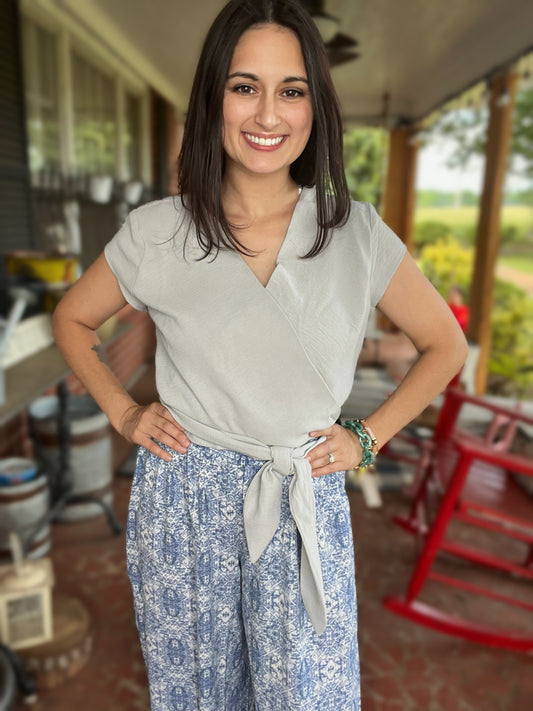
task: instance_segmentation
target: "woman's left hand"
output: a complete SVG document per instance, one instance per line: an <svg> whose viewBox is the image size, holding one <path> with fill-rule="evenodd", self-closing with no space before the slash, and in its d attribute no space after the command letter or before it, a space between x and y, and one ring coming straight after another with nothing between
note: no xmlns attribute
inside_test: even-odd
<svg viewBox="0 0 533 711"><path fill-rule="evenodd" d="M325 430L309 432L310 437L320 437L325 436L326 440L309 451L306 457L311 465L313 478L339 471L348 470L358 467L362 457L362 449L356 434L338 424L334 424Z"/></svg>

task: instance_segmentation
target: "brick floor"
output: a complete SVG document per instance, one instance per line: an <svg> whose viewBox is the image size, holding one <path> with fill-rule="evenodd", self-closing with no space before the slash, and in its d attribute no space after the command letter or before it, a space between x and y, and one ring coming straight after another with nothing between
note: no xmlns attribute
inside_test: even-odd
<svg viewBox="0 0 533 711"><path fill-rule="evenodd" d="M384 494L384 509L372 510L365 508L359 492L349 491L356 547L363 705L365 711L531 711L533 696L532 660L528 656L473 644L439 634L413 624L383 609L381 602L384 595L401 591L409 575L414 555L413 541L390 522L391 513L405 509L405 502L399 493ZM89 662L77 675L58 688L40 694L34 711L93 711L100 708L109 711L149 710L146 678L133 617L131 593L126 575L123 534L117 537L111 534L101 516L89 522L54 525L52 556L59 590L79 598L91 614L94 646ZM125 523L130 481L122 477L115 480L116 509L119 519ZM477 598L476 608L486 604ZM26 708L21 702L15 711Z"/></svg>
<svg viewBox="0 0 533 711"><path fill-rule="evenodd" d="M403 592L416 556L415 541L391 522L391 515L408 510L408 502L401 492L386 492L382 509L366 509L359 491L348 489L356 549L362 681L363 711L530 711L533 707L533 660L527 655L477 645L434 632L394 615L381 606L384 595ZM87 665L75 676L56 689L42 692L33 708L37 711L134 711L149 711L146 677L132 611L132 598L125 567L124 534L113 536L102 516L89 521L67 524L54 524L52 558L59 591L75 596L85 604L91 615L94 647ZM505 613L520 626L526 623L527 613L496 611L492 602L428 586L427 595L429 601L437 602L460 614L477 614L506 623ZM118 518L124 524L126 520L130 481L128 477L116 476L114 483L115 505ZM488 575L486 571L447 559L440 562L444 567L459 566L472 582L478 582ZM504 584L522 588L531 601L531 584L507 579ZM116 443L122 461L127 450ZM19 702L14 711L22 711L26 706Z"/></svg>

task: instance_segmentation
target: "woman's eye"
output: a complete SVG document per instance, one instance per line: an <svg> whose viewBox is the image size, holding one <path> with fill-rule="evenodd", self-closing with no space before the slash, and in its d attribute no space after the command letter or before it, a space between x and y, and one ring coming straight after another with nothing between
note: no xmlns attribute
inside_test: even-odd
<svg viewBox="0 0 533 711"><path fill-rule="evenodd" d="M303 96L303 92L301 90L293 88L289 88L284 90L283 95L288 98L297 98Z"/></svg>
<svg viewBox="0 0 533 711"><path fill-rule="evenodd" d="M233 87L233 91L236 93L242 94L246 95L254 93L254 89L252 86L248 85L240 85Z"/></svg>

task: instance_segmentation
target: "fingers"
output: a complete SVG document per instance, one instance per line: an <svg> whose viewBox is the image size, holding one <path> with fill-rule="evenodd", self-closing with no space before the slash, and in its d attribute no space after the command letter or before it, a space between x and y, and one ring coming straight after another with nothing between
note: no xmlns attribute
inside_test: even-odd
<svg viewBox="0 0 533 711"><path fill-rule="evenodd" d="M306 457L310 463L313 477L344 470L342 453L338 450L334 450L334 444L330 438L326 441L311 450Z"/></svg>
<svg viewBox="0 0 533 711"><path fill-rule="evenodd" d="M151 436L179 452L184 453L188 448L190 441L182 427L174 419L167 409L156 402L156 415L154 421L152 422L153 428L150 432ZM150 420L148 426L150 428ZM153 430L155 427L155 434Z"/></svg>
<svg viewBox="0 0 533 711"><path fill-rule="evenodd" d="M346 459L339 450L328 452L324 455L310 459L313 478L319 476L345 470L350 468L346 463ZM309 454L307 458L309 459Z"/></svg>
<svg viewBox="0 0 533 711"><path fill-rule="evenodd" d="M312 449L306 457L310 463L313 477L320 476L354 468L361 460L361 448L357 439L353 433L339 425L333 424L330 428L309 434L313 436L325 436L326 440Z"/></svg>
<svg viewBox="0 0 533 711"><path fill-rule="evenodd" d="M155 440L150 439L146 439L143 441L136 442L157 456L162 459L168 462L172 461L172 455L166 450L161 447Z"/></svg>
<svg viewBox="0 0 533 711"><path fill-rule="evenodd" d="M160 445L165 445L169 448L181 454L186 452L190 442L182 427L176 422L168 410L159 403L153 403L146 406L133 406L129 408L123 417L123 423L121 429L121 434L131 441L144 447L166 461L170 461L173 456Z"/></svg>
<svg viewBox="0 0 533 711"><path fill-rule="evenodd" d="M335 427L339 426L335 424L326 429L317 431L309 432L309 436L314 438L318 438L324 436L328 437L333 435Z"/></svg>

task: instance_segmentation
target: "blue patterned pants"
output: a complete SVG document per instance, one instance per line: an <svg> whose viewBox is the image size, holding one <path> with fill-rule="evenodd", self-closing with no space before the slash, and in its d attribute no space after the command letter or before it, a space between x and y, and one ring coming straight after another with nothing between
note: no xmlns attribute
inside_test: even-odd
<svg viewBox="0 0 533 711"><path fill-rule="evenodd" d="M136 618L149 679L152 711L357 711L360 707L359 670L352 531L343 472L314 479L319 543L327 606L328 624L323 636L315 633L305 611L299 591L299 537L288 507L288 476L284 483L280 527L260 559L254 565L249 560L242 519L243 500L249 483L263 462L235 452L211 449L191 444L186 455L175 454L170 464L141 448L132 487L127 536L128 570L134 594Z"/></svg>

